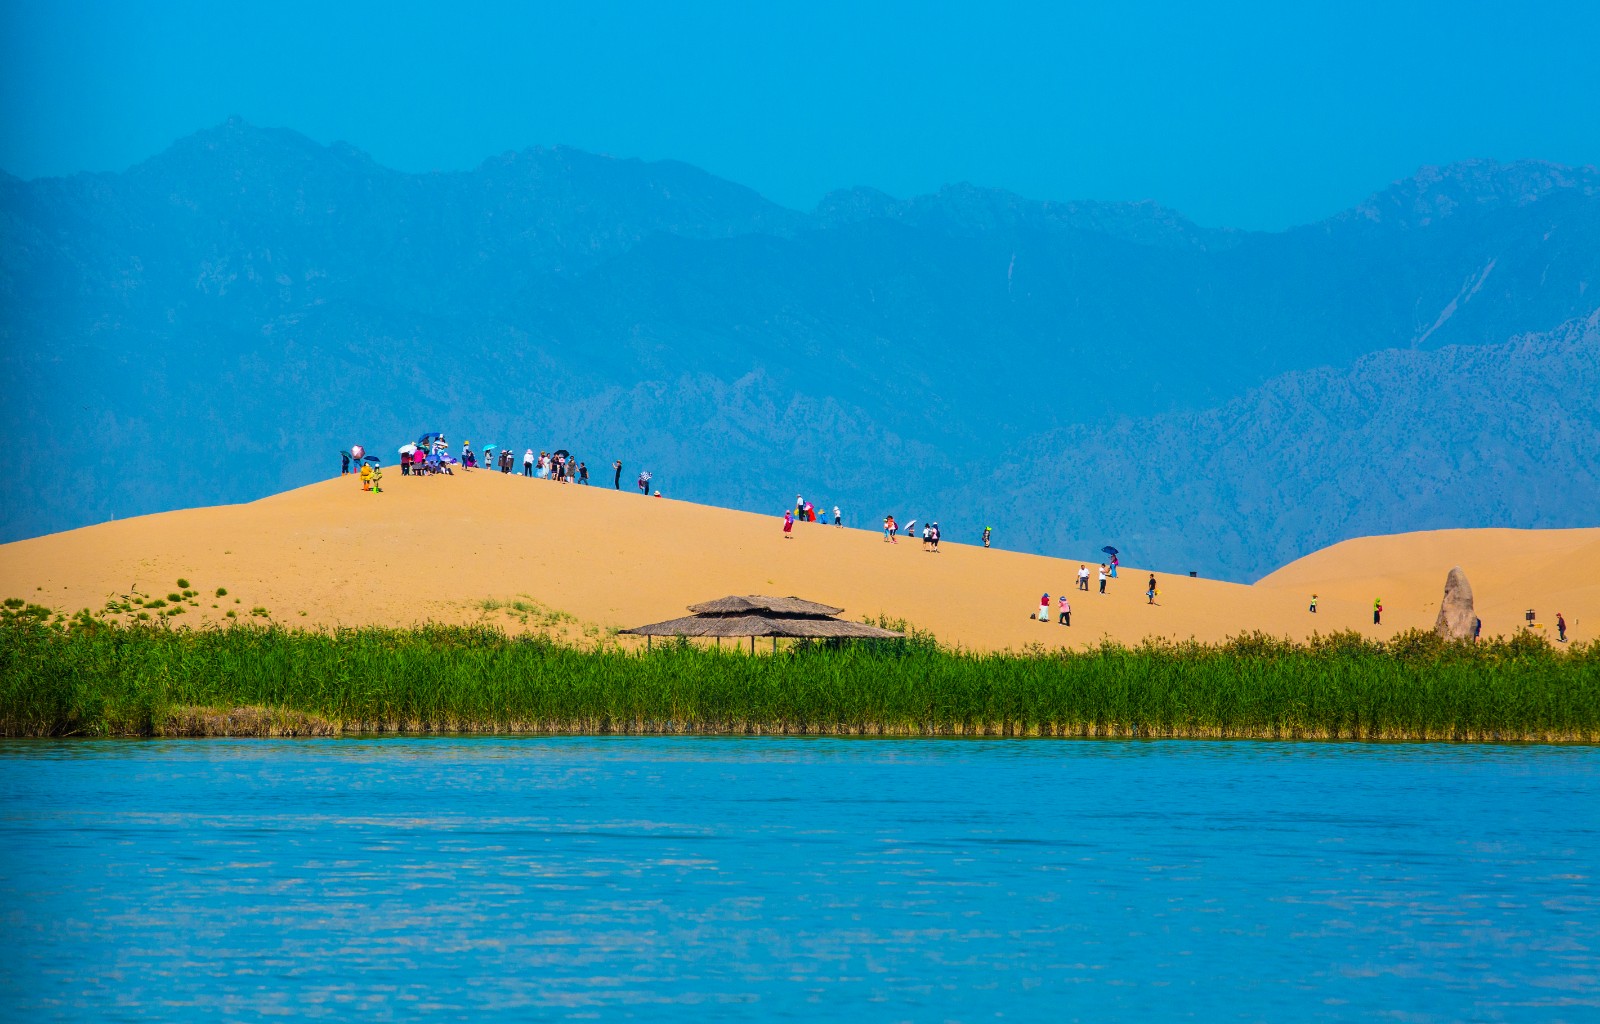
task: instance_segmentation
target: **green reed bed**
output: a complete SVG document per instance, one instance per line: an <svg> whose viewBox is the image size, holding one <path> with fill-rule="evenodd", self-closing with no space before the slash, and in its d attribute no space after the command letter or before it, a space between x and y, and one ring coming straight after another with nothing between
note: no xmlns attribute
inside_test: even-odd
<svg viewBox="0 0 1600 1024"><path fill-rule="evenodd" d="M977 654L943 649L922 636L890 643L799 647L758 655L669 642L648 653L609 649L583 650L485 628L437 626L321 632L268 625L199 629L57 621L13 614L0 621L0 731L9 736L338 734L355 732L750 733L901 735L1231 737L1595 742L1600 739L1600 644L1557 649L1527 634L1477 645L1450 643L1417 631L1380 643L1348 633L1297 644L1252 634L1220 645L1149 643L1136 647L1109 645L1078 653Z"/></svg>

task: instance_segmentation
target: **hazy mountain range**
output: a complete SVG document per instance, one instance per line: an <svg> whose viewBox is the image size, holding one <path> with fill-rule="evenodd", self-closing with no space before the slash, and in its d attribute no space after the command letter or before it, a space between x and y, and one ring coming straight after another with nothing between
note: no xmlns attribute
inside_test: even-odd
<svg viewBox="0 0 1600 1024"><path fill-rule="evenodd" d="M558 147L501 155L468 172L409 174L383 168L355 149L233 121L190 137L128 172L25 181L0 175L0 391L15 435L0 540L158 510L252 498L337 472L337 450L358 440L385 454L424 429L522 448L568 447L594 465L650 469L667 495L776 513L799 491L870 527L885 513L939 519L948 538L970 540L988 523L1002 545L1078 557L1115 542L1131 563L1249 580L1314 547L1363 533L1425 527L1594 525L1600 518L1600 171L1543 164L1473 162L1424 171L1323 222L1272 234L1200 227L1154 203L1043 202L964 184L904 200L861 188L831 193L812 212L790 210L685 164L614 159Z"/></svg>

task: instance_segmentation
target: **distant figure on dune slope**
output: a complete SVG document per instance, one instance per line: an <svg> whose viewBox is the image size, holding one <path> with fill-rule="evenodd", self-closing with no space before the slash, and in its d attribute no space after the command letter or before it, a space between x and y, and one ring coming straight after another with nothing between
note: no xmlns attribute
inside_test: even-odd
<svg viewBox="0 0 1600 1024"><path fill-rule="evenodd" d="M1041 596L1038 617L1039 621L1046 623L1050 622L1050 596L1047 592Z"/></svg>
<svg viewBox="0 0 1600 1024"><path fill-rule="evenodd" d="M794 511L786 509L784 516L784 523L783 527L784 537L787 540L793 539L792 533L795 520Z"/></svg>
<svg viewBox="0 0 1600 1024"><path fill-rule="evenodd" d="M1381 616L1383 609L1381 602L1381 597L1374 600L1373 611L1373 625L1381 625Z"/></svg>

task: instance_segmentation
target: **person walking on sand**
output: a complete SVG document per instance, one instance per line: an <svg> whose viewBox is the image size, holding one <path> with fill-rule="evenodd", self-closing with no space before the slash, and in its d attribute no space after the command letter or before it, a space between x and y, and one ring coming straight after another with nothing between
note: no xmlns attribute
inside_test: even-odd
<svg viewBox="0 0 1600 1024"><path fill-rule="evenodd" d="M1081 563L1077 575L1077 583L1078 589L1084 592L1089 592L1089 571L1085 565Z"/></svg>
<svg viewBox="0 0 1600 1024"><path fill-rule="evenodd" d="M1147 604L1154 605L1155 603L1154 599L1158 592L1156 578L1152 573L1148 579L1147 588Z"/></svg>
<svg viewBox="0 0 1600 1024"><path fill-rule="evenodd" d="M1106 594L1107 583L1108 579L1107 567L1103 562L1099 568L1098 574L1099 592L1102 595Z"/></svg>
<svg viewBox="0 0 1600 1024"><path fill-rule="evenodd" d="M992 531L992 527L986 525L982 534L982 545L987 550L990 546Z"/></svg>
<svg viewBox="0 0 1600 1024"><path fill-rule="evenodd" d="M523 458L523 476L526 478L532 478L534 474L534 454L531 447L525 451Z"/></svg>
<svg viewBox="0 0 1600 1024"><path fill-rule="evenodd" d="M578 484L581 486L589 486L589 472L584 461L580 461L578 469Z"/></svg>
<svg viewBox="0 0 1600 1024"><path fill-rule="evenodd" d="M363 492L369 491L371 487L372 469L370 464L363 462L359 471L359 477L361 484L361 488Z"/></svg>
<svg viewBox="0 0 1600 1024"><path fill-rule="evenodd" d="M1039 621L1047 624L1050 620L1050 596L1047 592L1042 595L1040 602L1040 606L1038 614Z"/></svg>
<svg viewBox="0 0 1600 1024"><path fill-rule="evenodd" d="M933 553L939 553L940 531L939 525L936 521L931 524L931 541Z"/></svg>
<svg viewBox="0 0 1600 1024"><path fill-rule="evenodd" d="M350 474L350 455L348 451L341 451L341 476Z"/></svg>
<svg viewBox="0 0 1600 1024"><path fill-rule="evenodd" d="M784 523L783 527L784 539L789 540L794 539L792 534L795 518L793 510L786 509L784 516Z"/></svg>
<svg viewBox="0 0 1600 1024"><path fill-rule="evenodd" d="M1474 617L1473 639L1475 643L1479 642L1481 637L1482 623L1481 617Z"/></svg>
<svg viewBox="0 0 1600 1024"><path fill-rule="evenodd" d="M1373 611L1373 625L1381 625L1381 615L1383 610L1380 597L1374 600Z"/></svg>
<svg viewBox="0 0 1600 1024"><path fill-rule="evenodd" d="M842 527L842 516L840 507L836 505L833 509L833 525L837 527Z"/></svg>
<svg viewBox="0 0 1600 1024"><path fill-rule="evenodd" d="M1556 616L1556 624L1558 632L1558 642L1564 643L1567 642L1566 629L1568 629L1563 616L1559 611Z"/></svg>
<svg viewBox="0 0 1600 1024"><path fill-rule="evenodd" d="M381 466L373 463L371 480L373 493L382 493L381 484L382 473Z"/></svg>
<svg viewBox="0 0 1600 1024"><path fill-rule="evenodd" d="M1063 594L1058 597L1058 623L1062 625L1070 627L1071 607L1067 596Z"/></svg>
<svg viewBox="0 0 1600 1024"><path fill-rule="evenodd" d="M1314 593L1311 597L1310 601L1309 610L1310 614L1316 614L1317 612L1318 595Z"/></svg>
<svg viewBox="0 0 1600 1024"><path fill-rule="evenodd" d="M614 490L620 490L620 479L623 469L623 464L621 460L615 460L613 465L614 473Z"/></svg>

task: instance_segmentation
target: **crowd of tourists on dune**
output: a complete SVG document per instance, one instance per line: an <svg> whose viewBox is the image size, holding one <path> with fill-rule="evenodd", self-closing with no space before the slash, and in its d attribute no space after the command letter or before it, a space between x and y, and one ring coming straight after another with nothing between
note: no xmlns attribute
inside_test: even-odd
<svg viewBox="0 0 1600 1024"><path fill-rule="evenodd" d="M463 442L459 456L452 453L449 439L441 432L428 432L396 450L402 476L453 476L456 472L497 471L505 475L519 474L523 477L583 486L590 485L590 470L585 461L577 458L568 449L535 450L530 446L518 457L514 447L488 443L475 450L470 440ZM381 493L382 466L379 457L366 451L364 446L358 444L341 451L341 475L358 475L364 492ZM650 495L653 475L650 471L642 471L635 484L641 494ZM621 459L612 461L614 489L620 490L624 467ZM660 489L652 493L660 498Z"/></svg>

